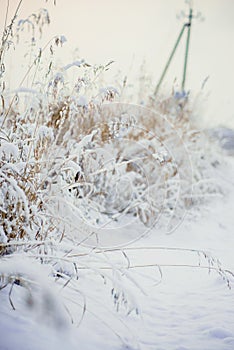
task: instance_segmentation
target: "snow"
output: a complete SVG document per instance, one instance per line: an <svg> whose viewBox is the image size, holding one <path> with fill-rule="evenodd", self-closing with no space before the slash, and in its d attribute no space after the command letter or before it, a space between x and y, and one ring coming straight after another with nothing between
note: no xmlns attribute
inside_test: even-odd
<svg viewBox="0 0 234 350"><path fill-rule="evenodd" d="M227 154L234 155L234 130L224 127L219 127L209 130L209 132L213 137L217 139L221 147L225 150Z"/></svg>
<svg viewBox="0 0 234 350"><path fill-rule="evenodd" d="M43 140L45 138L53 140L54 136L53 134L53 130L50 128L46 126L40 126L38 131L38 135L37 136L39 140Z"/></svg>
<svg viewBox="0 0 234 350"><path fill-rule="evenodd" d="M83 59L79 61L75 61L71 63L70 63L63 67L63 70L66 71L72 67L77 67L79 68L85 65L86 63L84 59Z"/></svg>
<svg viewBox="0 0 234 350"><path fill-rule="evenodd" d="M53 61L54 49L50 46L50 58L41 48L36 66L19 87L12 92L20 93L12 107L7 92L2 91L2 105L9 105L7 114L1 116L2 124L0 143L0 256L0 350L40 350L45 349L68 350L234 350L234 261L233 257L234 143L234 131L225 127L207 130L207 134L194 129L195 118L189 95L181 91L161 102L151 99L151 87L143 79L139 95L140 105L135 105L130 92L124 97L124 90L129 87L126 79L115 87L110 85L100 88L105 82L100 74L109 69L111 62L104 66L92 66L75 54L72 63L58 67ZM64 36L56 36L53 40L55 45L60 46L67 40ZM42 14L41 21L47 22L46 13Z"/></svg>
<svg viewBox="0 0 234 350"><path fill-rule="evenodd" d="M4 232L2 227L0 227L0 243L7 243L7 238Z"/></svg>
<svg viewBox="0 0 234 350"><path fill-rule="evenodd" d="M67 38L63 35L62 35L59 37L61 45L65 43L66 41L67 43Z"/></svg>
<svg viewBox="0 0 234 350"><path fill-rule="evenodd" d="M88 100L86 96L80 96L77 102L78 106L85 107L88 105Z"/></svg>
<svg viewBox="0 0 234 350"><path fill-rule="evenodd" d="M201 267L210 265L205 257L187 249L206 251L221 261L223 269L234 271L233 249L234 239L233 231L234 221L233 213L234 185L232 178L234 167L234 157L224 155L222 168L217 169L216 180L223 186L225 196L214 198L207 204L200 207L195 218L187 216L174 233L168 236L162 229L154 229L145 237L128 246L125 251L130 262L130 268L127 276L113 275L114 287L127 301L127 306L123 303L114 303L109 288L100 277L90 272L90 276L79 281L79 293L74 289L63 288L59 294L59 298L64 297L71 308L74 324L70 326L68 321L62 328L55 323L48 323L48 315L41 301L38 305L40 318L32 317L31 311L23 308L24 299L21 286L15 286L11 297L17 309L13 310L8 299L10 286L1 291L0 350L15 350L74 349L91 350L95 349L110 350L133 350L137 349L148 350L234 350L234 311L233 278L229 276L232 289L228 288L226 281L215 271L198 268L199 259ZM18 261L17 267L33 279L45 285L40 276L41 267L33 266L27 261ZM113 252L106 252L106 259L112 261L112 266L116 266L115 261L126 266L126 260ZM114 231L114 235L134 235L139 226L134 221L129 233L122 228ZM73 301L80 301L80 295L86 291L86 311L83 319L80 307ZM164 247L183 248L186 251L172 250L165 250ZM9 263L1 265L1 269L12 269ZM158 263L160 269L149 266ZM38 296L43 299L42 287ZM134 268L135 265L148 266L144 267ZM92 141L90 135L86 142ZM106 270L106 277L111 276ZM194 268L185 266L193 264ZM56 290L52 291L56 295Z"/></svg>
<svg viewBox="0 0 234 350"><path fill-rule="evenodd" d="M207 135L194 129L197 118L206 117L199 109L199 95L194 109L193 94L178 91L175 82L172 95L152 97L152 87L157 79L151 74L148 78L141 66L139 80L133 86L129 74L122 80L120 71L114 79L116 87L102 76L114 61L110 61L105 65L91 65L81 58L77 50L72 53L72 61L56 61L56 50L62 60L60 48L67 40L63 34L48 41L41 38L43 26L51 21L45 8L19 22L14 30L15 17L9 23L8 3L6 9L6 31L3 36L1 62L1 84L0 196L0 350L40 350L45 349L68 350L234 350L234 261L233 257L234 143L234 130L223 127L207 130ZM16 73L10 69L11 46L17 47L18 35L25 30L27 50L19 55ZM160 66L154 63L154 72L159 72ZM64 25L64 17L59 23Z"/></svg>
<svg viewBox="0 0 234 350"><path fill-rule="evenodd" d="M16 94L22 93L33 94L38 94L38 91L34 89L30 89L25 87L20 87L22 88L15 89L13 92Z"/></svg>
<svg viewBox="0 0 234 350"><path fill-rule="evenodd" d="M0 146L0 157L1 157L5 156L7 160L10 160L12 156L14 158L12 159L17 159L18 155L18 149L13 143L7 142L3 142Z"/></svg>
<svg viewBox="0 0 234 350"><path fill-rule="evenodd" d="M214 338L224 339L227 338L233 338L234 341L233 334L233 333L225 329L220 327L221 328L215 328L211 329L208 331L208 335Z"/></svg>

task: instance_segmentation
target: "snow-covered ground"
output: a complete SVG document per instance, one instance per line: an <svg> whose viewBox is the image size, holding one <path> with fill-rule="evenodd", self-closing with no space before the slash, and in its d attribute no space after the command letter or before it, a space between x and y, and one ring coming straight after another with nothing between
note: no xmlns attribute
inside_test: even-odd
<svg viewBox="0 0 234 350"><path fill-rule="evenodd" d="M115 290L111 293L107 282L99 276L90 274L90 278L82 279L79 285L79 291L86 290L84 307L77 307L76 300L80 301L80 296L75 288L64 288L60 290L61 297L65 298L73 311L72 318L75 323L71 326L69 320L53 323L48 322L49 310L41 308L35 317L25 308L22 287L15 285L9 299L10 285L1 291L0 316L0 350L55 350L72 349L91 350L97 349L104 350L122 349L164 350L234 350L234 280L230 274L221 276L212 267L219 267L216 257L221 261L222 271L226 269L234 272L234 257L233 253L234 239L233 229L234 225L233 205L234 197L234 157L224 154L222 163L215 169L215 177L223 189L223 195L215 197L206 204L197 209L193 220L190 215L181 224L176 231L168 235L158 229L151 230L150 234L126 248L127 257L120 258L118 252L106 252L107 259L122 261L125 266L129 263L129 278L119 277L120 289L127 291L119 305L117 297L115 304ZM209 255L205 256L189 249L206 251L213 257L210 270L202 267L209 266ZM139 228L135 223L132 227L133 232ZM230 279L230 289L225 278ZM113 233L121 235L121 229ZM172 250L165 250L164 247L172 247ZM186 250L173 250L181 247ZM15 310L11 306L10 299L13 303ZM118 279L118 274L115 278L115 284Z"/></svg>

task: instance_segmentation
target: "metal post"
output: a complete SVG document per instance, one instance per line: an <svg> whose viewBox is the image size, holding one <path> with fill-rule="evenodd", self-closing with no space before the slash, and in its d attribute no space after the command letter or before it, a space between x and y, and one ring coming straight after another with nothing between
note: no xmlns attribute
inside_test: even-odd
<svg viewBox="0 0 234 350"><path fill-rule="evenodd" d="M192 8L190 8L189 19L188 23L186 24L185 24L188 29L187 32L187 38L186 45L185 56L184 65L183 74L183 78L182 82L181 87L182 92L184 92L187 69L188 55L189 50L190 36L192 21L193 16L193 12Z"/></svg>
<svg viewBox="0 0 234 350"><path fill-rule="evenodd" d="M167 62L162 74L158 83L155 90L154 95L155 96L156 96L158 92L162 82L164 78L169 66L177 48L184 32L184 31L188 24L184 24L180 32L176 42Z"/></svg>

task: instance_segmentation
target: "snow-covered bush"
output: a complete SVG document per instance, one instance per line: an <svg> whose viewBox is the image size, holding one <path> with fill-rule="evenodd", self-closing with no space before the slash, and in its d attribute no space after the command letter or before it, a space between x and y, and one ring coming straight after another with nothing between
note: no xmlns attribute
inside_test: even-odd
<svg viewBox="0 0 234 350"><path fill-rule="evenodd" d="M50 202L51 216L55 215L51 201L61 200L89 224L100 227L109 220L117 221L128 215L136 217L149 228L160 220L167 228L167 232L173 230L185 215L186 210L196 203L200 203L208 195L216 194L220 189L206 178L212 173L212 165L215 161L210 159L199 132L193 128L190 121L192 112L187 95L174 94L166 99L154 99L150 97L149 85L144 85L142 79L140 87L144 90L140 97L142 105L124 104L118 89L111 86L99 87L99 77L110 68L112 61L102 66L92 66L80 58L59 68L54 65L54 56L56 47L64 44L66 40L63 36L56 36L38 53L36 43L36 36L41 34L44 26L50 22L48 13L43 9L39 13L19 22L14 34L14 20L4 34L1 59L4 60L8 47L6 43L24 31L26 23L33 41L32 48L35 59L29 66L26 76L31 83L29 88L25 86L26 77L13 95L6 90L3 71L2 82L3 89L2 94L1 134L7 134L7 139L1 141L1 153L3 162L13 163L16 168L24 162L17 176L22 176L28 187L32 181L36 183L30 187L37 193L33 196L39 196L38 189L40 189L40 199L35 200L34 207ZM5 204L11 208L11 198L17 199L15 205L23 209L22 219L31 221L31 209L26 209L26 199L13 192L17 189L11 184L15 189L1 194L6 196ZM7 236L21 237L25 236L25 225L21 225L17 232L11 233L15 225L15 219L10 227L3 230ZM69 83L70 73L73 69L79 70L78 76L73 86ZM23 185L17 177L17 186L23 190ZM14 149L13 156L19 155L17 159L12 158L10 147ZM5 207L2 216L6 215Z"/></svg>

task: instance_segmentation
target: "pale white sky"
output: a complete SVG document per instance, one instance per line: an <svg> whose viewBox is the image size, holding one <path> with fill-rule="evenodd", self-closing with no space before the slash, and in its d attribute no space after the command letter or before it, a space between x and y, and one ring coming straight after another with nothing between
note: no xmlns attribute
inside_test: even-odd
<svg viewBox="0 0 234 350"><path fill-rule="evenodd" d="M113 75L121 69L123 76L135 73L144 58L147 63L147 71L151 73L156 85L165 63L178 35L183 22L176 19L176 14L187 8L183 0L76 0L57 0L57 5L53 6L53 0L46 2L42 0L24 0L18 17L24 17L42 7L48 8L51 16L51 24L43 38L44 42L57 33L65 35L68 41L61 54L66 65L72 58L75 48L79 48L79 55L92 63L106 63L110 60L116 61L112 69ZM197 93L204 79L210 75L205 91L210 92L209 100L204 118L210 122L221 123L234 126L234 91L233 87L234 77L234 0L194 0L194 10L200 10L205 18L205 22L194 21L191 34L191 43L188 70L187 88ZM175 77L181 79L184 49L183 42L165 79L167 88L171 87ZM1 18L1 28L7 0L0 0ZM10 0L10 10L14 8L19 1ZM22 74L18 69L18 75Z"/></svg>

